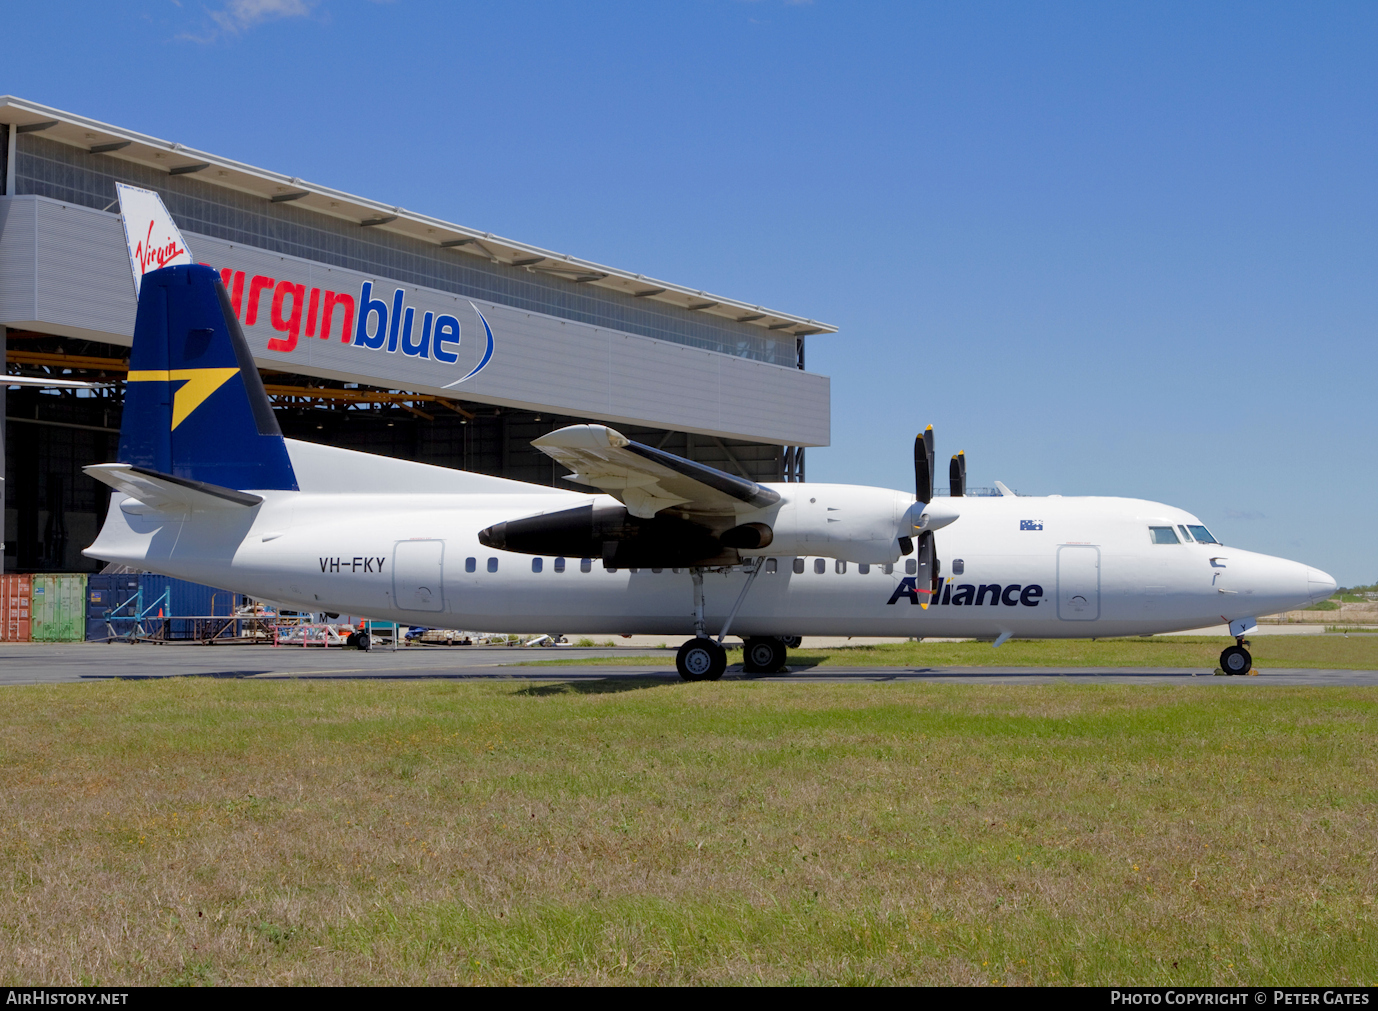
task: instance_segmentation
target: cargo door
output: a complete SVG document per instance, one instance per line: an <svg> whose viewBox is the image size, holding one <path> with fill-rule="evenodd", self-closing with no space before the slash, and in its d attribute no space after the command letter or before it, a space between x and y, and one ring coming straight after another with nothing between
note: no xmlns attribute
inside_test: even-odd
<svg viewBox="0 0 1378 1011"><path fill-rule="evenodd" d="M392 564L394 602L399 609L411 611L443 611L443 562L444 540L401 540L394 545Z"/></svg>
<svg viewBox="0 0 1378 1011"><path fill-rule="evenodd" d="M1060 619L1071 621L1093 621L1099 618L1100 586L1100 556L1098 547L1087 545L1061 545L1058 550L1058 615Z"/></svg>

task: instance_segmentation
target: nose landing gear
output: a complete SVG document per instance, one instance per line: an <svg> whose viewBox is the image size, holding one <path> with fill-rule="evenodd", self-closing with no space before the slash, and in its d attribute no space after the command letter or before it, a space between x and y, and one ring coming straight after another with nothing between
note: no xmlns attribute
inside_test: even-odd
<svg viewBox="0 0 1378 1011"><path fill-rule="evenodd" d="M1236 645L1226 648L1220 655L1220 668L1226 675L1248 675L1252 669L1252 656L1246 648L1250 643L1241 636L1236 638Z"/></svg>

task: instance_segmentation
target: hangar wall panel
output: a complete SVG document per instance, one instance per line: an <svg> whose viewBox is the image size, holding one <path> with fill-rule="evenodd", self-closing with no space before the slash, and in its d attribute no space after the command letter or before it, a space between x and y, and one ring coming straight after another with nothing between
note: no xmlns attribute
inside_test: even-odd
<svg viewBox="0 0 1378 1011"><path fill-rule="evenodd" d="M216 268L244 272L240 318L258 364L292 372L564 414L784 445L816 446L828 444L830 388L825 376L455 295L188 232L193 257ZM136 309L121 226L116 215L31 195L0 200L0 323L100 335L116 343L129 342ZM419 341L425 314L454 316L461 330L454 364L404 352L400 325L395 338L377 350L341 340L341 309L336 310L330 335L320 333L324 312L316 313L316 336L306 335L309 306L303 306L294 340L291 321L295 299L290 292L280 298L274 326L274 294L280 282L301 286L308 302L312 289L348 294L354 301L356 331L367 307L361 302L366 281L372 284L371 297L385 303L391 339L396 290L402 289L402 319L411 308L414 340ZM493 330L493 354L488 366L456 388L445 388L477 366L488 344L479 311ZM255 291L255 276L274 281ZM373 313L366 331L372 335L379 314Z"/></svg>

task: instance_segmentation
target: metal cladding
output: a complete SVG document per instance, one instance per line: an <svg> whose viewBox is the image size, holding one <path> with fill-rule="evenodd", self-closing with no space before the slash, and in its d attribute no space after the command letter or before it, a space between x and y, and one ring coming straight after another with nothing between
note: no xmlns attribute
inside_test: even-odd
<svg viewBox="0 0 1378 1011"><path fill-rule="evenodd" d="M231 305L257 365L289 372L588 418L792 446L821 446L830 442L830 383L826 376L461 295L187 231L185 237L195 260L215 268L226 284ZM121 225L114 215L38 195L0 199L0 324L126 344L134 331L135 299Z"/></svg>
<svg viewBox="0 0 1378 1011"><path fill-rule="evenodd" d="M607 567L683 566L692 564L735 563L737 555L702 525L667 515L642 520L632 516L623 506L589 504L579 507L501 522L479 532L479 540L487 547L533 555L601 558Z"/></svg>

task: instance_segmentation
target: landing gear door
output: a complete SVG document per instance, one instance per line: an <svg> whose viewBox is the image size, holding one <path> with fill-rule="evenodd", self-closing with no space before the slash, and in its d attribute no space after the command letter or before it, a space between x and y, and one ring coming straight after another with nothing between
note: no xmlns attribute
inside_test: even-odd
<svg viewBox="0 0 1378 1011"><path fill-rule="evenodd" d="M1100 556L1098 547L1090 545L1063 545L1058 548L1058 617L1063 620L1074 621L1093 621L1099 618L1100 590Z"/></svg>
<svg viewBox="0 0 1378 1011"><path fill-rule="evenodd" d="M443 562L444 540L402 540L395 543L392 562L394 600L397 607L405 611L443 611Z"/></svg>

